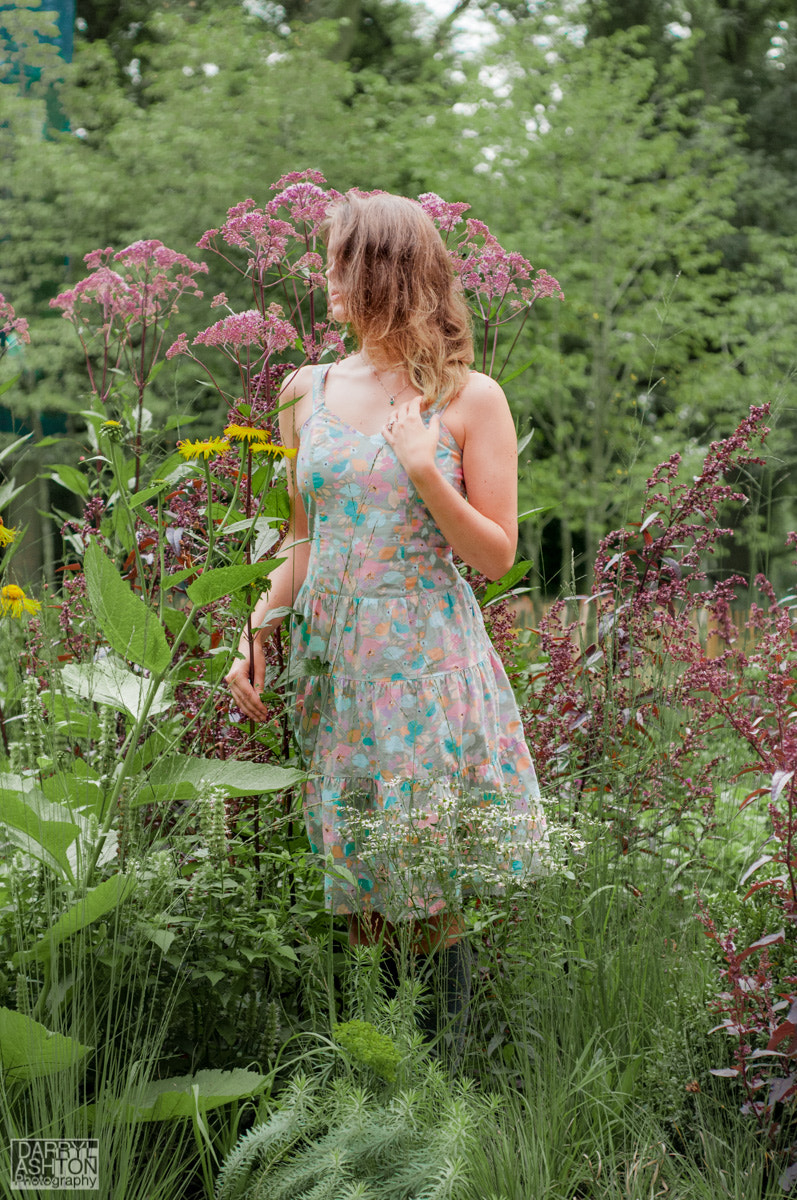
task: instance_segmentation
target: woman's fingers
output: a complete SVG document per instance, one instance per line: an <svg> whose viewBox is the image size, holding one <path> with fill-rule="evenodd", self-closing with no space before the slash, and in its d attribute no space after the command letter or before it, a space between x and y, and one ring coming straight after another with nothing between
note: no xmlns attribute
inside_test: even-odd
<svg viewBox="0 0 797 1200"><path fill-rule="evenodd" d="M415 468L433 461L440 433L440 423L438 415L433 415L427 426L421 415L421 398L416 397L391 414L383 429L383 435L406 470L411 473Z"/></svg>
<svg viewBox="0 0 797 1200"><path fill-rule="evenodd" d="M239 660L224 679L239 711L246 717L260 721L268 719L270 714L261 701L259 693L263 689L265 678L264 664L256 663L254 683L249 682L249 660Z"/></svg>

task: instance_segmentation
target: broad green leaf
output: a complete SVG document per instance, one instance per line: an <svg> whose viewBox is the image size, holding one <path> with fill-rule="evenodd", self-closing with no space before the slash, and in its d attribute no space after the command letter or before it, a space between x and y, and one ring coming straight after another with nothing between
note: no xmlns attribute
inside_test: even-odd
<svg viewBox="0 0 797 1200"><path fill-rule="evenodd" d="M34 1079L55 1073L82 1061L89 1051L89 1047L84 1046L74 1039L49 1030L44 1026L23 1013L0 1007L0 1064L3 1076L10 1082Z"/></svg>
<svg viewBox="0 0 797 1200"><path fill-rule="evenodd" d="M19 792L2 787L0 791L0 824L6 827L9 839L26 853L67 879L72 877L67 851L79 834L79 827L69 819L68 811L50 803L40 791Z"/></svg>
<svg viewBox="0 0 797 1200"><path fill-rule="evenodd" d="M89 494L89 482L86 476L78 469L68 464L59 464L49 470L48 475L67 490L85 499Z"/></svg>
<svg viewBox="0 0 797 1200"><path fill-rule="evenodd" d="M204 573L187 588L188 597L195 605L205 605L223 597L231 595L245 586L270 573L283 559L273 559L264 562L217 568Z"/></svg>
<svg viewBox="0 0 797 1200"><path fill-rule="evenodd" d="M245 795L280 791L293 786L305 778L303 771L271 765L229 759L225 760L199 758L187 755L177 755L160 761L151 769L148 782L159 786L191 783L197 790L203 783L224 788L229 795Z"/></svg>
<svg viewBox="0 0 797 1200"><path fill-rule="evenodd" d="M270 1077L242 1068L230 1071L214 1070L202 1070L193 1075L153 1081L141 1089L136 1103L124 1102L109 1106L117 1121L156 1121L185 1118L256 1095L269 1083Z"/></svg>
<svg viewBox="0 0 797 1200"><path fill-rule="evenodd" d="M165 672L171 660L171 653L164 630L153 610L134 592L96 542L92 542L87 549L84 560L85 577L92 610L111 646L126 658L157 673Z"/></svg>
<svg viewBox="0 0 797 1200"><path fill-rule="evenodd" d="M53 949L65 940L121 906L135 890L136 880L134 875L116 874L88 891L65 913L60 917L34 946L15 954L12 961L16 964L32 960L45 961L52 953Z"/></svg>
<svg viewBox="0 0 797 1200"><path fill-rule="evenodd" d="M150 679L131 671L115 658L107 657L96 662L79 664L67 664L62 669L61 674L64 685L73 694L91 702L103 704L127 712L134 720L138 720L153 684ZM169 684L163 682L158 685L149 708L149 716L153 717L168 711L172 703L172 690Z"/></svg>
<svg viewBox="0 0 797 1200"><path fill-rule="evenodd" d="M57 770L53 775L49 776L42 781L42 792L51 802L56 803L60 800L71 810L79 811L84 809L95 810L100 806L103 798L103 790L97 781L84 776L80 777L77 773L72 771Z"/></svg>
<svg viewBox="0 0 797 1200"><path fill-rule="evenodd" d="M484 604L510 589L525 576L534 564L530 561L524 560L515 564L504 576L490 584L486 589L484 595Z"/></svg>

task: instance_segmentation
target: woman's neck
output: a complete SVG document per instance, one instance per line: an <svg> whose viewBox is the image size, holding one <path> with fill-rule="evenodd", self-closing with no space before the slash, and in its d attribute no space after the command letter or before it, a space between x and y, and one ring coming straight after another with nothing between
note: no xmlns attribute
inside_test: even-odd
<svg viewBox="0 0 797 1200"><path fill-rule="evenodd" d="M365 366L378 372L388 372L406 370L405 363L394 354L387 352L381 347L376 348L363 345L360 350L360 358Z"/></svg>

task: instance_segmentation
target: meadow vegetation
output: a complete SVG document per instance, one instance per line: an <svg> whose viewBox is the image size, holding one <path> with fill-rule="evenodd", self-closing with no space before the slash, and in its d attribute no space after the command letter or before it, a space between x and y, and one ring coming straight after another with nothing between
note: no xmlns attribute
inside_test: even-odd
<svg viewBox="0 0 797 1200"><path fill-rule="evenodd" d="M283 450L272 437L279 384L292 360L324 361L341 352L341 337L322 320L322 261L314 232L332 193L317 170L282 177L264 206L245 199L197 241L212 266L152 239L88 253L85 275L51 301L72 326L86 371L73 457L48 467L70 502L51 513L63 550L56 586L16 582L23 528L3 524L0 788L3 854L0 863L0 1112L11 1137L98 1137L102 1197L312 1197L316 1200L708 1198L782 1196L794 1182L797 1006L793 961L797 873L796 654L789 596L778 598L769 580L711 576L712 552L729 534L722 521L765 454L769 406L757 404L687 472L675 452L650 474L641 512L597 542L589 591L564 595L534 630L518 631L506 607L528 561L479 596L522 703L552 830L545 874L512 894L472 894L464 912L476 966L468 1041L456 1063L427 1034L431 984L424 959L407 954L389 981L374 950L349 950L344 929L323 910L323 865L308 854L288 722L292 683L285 641L270 645L269 722L258 728L240 721L220 683L255 596L266 587L286 509ZM428 192L421 197L451 247L476 319L480 362L501 365L525 323L561 303L557 279L503 246L467 209ZM149 407L171 370L203 379L204 410L226 415L198 438L185 400L163 421ZM205 275L224 269L244 303L215 292L211 325L189 332L182 308L200 304ZM5 348L30 336L23 312L0 298ZM0 1175L8 1179L8 1145L1 1146ZM3 505L17 487L9 473Z"/></svg>

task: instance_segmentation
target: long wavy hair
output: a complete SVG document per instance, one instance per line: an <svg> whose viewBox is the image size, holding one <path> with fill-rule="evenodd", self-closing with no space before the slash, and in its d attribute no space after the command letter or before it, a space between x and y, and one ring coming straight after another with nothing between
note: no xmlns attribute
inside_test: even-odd
<svg viewBox="0 0 797 1200"><path fill-rule="evenodd" d="M321 232L334 259L344 292L347 320L361 346L365 343L384 362L404 364L413 385L422 393L424 406L445 405L464 388L474 355L470 316L460 290L449 255L431 219L416 201L383 192L365 196L350 192L332 205Z"/></svg>

